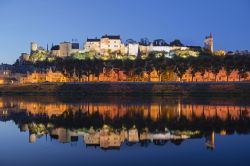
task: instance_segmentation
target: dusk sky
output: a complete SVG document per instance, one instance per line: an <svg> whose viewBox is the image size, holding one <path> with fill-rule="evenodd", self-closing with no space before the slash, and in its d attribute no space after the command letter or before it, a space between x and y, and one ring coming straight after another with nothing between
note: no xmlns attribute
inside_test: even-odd
<svg viewBox="0 0 250 166"><path fill-rule="evenodd" d="M29 52L30 48L30 42L35 41L41 46L46 47L47 42L51 48L52 43L57 44L62 41L70 41L75 38L82 46L87 37L91 38L98 37L105 34L120 35L124 41L130 37L137 40L147 36L150 40L162 38L169 42L177 38L187 45L198 45L203 46L203 38L211 32L213 33L215 50L223 49L228 50L250 50L250 0L0 0L0 63L13 63L19 57L21 52Z"/></svg>

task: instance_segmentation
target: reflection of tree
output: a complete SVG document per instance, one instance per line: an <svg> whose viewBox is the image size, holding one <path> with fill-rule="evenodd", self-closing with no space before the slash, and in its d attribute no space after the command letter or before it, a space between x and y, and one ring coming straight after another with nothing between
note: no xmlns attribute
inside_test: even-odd
<svg viewBox="0 0 250 166"><path fill-rule="evenodd" d="M151 142L150 140L144 140L140 141L140 143L141 147L148 147Z"/></svg>
<svg viewBox="0 0 250 166"><path fill-rule="evenodd" d="M180 146L183 141L184 140L179 139L177 140L171 140L171 144L172 143L179 146L179 144Z"/></svg>
<svg viewBox="0 0 250 166"><path fill-rule="evenodd" d="M38 114L34 115L26 113L25 111L21 112L12 112L8 118L9 120L13 120L15 123L20 125L23 124L34 123L47 125L48 123L52 124L56 127L62 127L71 129L86 128L94 127L94 129L100 129L105 124L117 130L120 130L124 128L129 129L134 127L135 125L139 132L143 131L146 127L150 133L156 131L161 132L166 130L166 128L171 130L190 131L201 131L201 134L208 133L212 131L218 133L223 130L225 130L227 134L232 134L235 132L242 134L250 133L250 119L246 115L244 111L238 119L234 119L230 116L225 120L220 119L219 117L207 118L203 116L199 117L193 116L191 120L188 119L184 116L180 116L180 118L168 118L165 116L157 118L159 119L154 120L149 117L144 117L142 111L127 111L127 113L121 116L116 116L113 118L103 115L98 112L91 113L85 112L81 110L74 112L72 110L68 110L59 116L53 116L49 117L45 114Z"/></svg>
<svg viewBox="0 0 250 166"><path fill-rule="evenodd" d="M152 142L156 145L161 146L166 144L167 142L167 140L155 140Z"/></svg>

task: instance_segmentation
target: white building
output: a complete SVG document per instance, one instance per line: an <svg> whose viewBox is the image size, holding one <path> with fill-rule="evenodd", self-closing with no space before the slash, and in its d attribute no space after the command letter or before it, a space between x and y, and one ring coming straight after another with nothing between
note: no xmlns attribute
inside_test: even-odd
<svg viewBox="0 0 250 166"><path fill-rule="evenodd" d="M31 49L30 47L31 51L31 54L37 51L38 49L38 44L35 42L31 42Z"/></svg>
<svg viewBox="0 0 250 166"><path fill-rule="evenodd" d="M152 43L151 43L149 51L152 52L165 52L167 53L171 51L171 47L163 40L161 39L157 39L159 40L156 40Z"/></svg>
<svg viewBox="0 0 250 166"><path fill-rule="evenodd" d="M120 51L121 47L121 42L122 44L120 36L114 36L104 35L106 36L102 36L102 38L100 40L100 48L102 55L104 52L104 54L108 52L115 52Z"/></svg>
<svg viewBox="0 0 250 166"><path fill-rule="evenodd" d="M128 55L133 55L137 56L139 51L139 44L137 43L129 43L127 47L128 47Z"/></svg>
<svg viewBox="0 0 250 166"><path fill-rule="evenodd" d="M189 48L185 46L172 46L170 47L171 51L179 50L184 51L184 50L188 50Z"/></svg>
<svg viewBox="0 0 250 166"><path fill-rule="evenodd" d="M87 40L84 45L84 52L91 52L94 51L92 52L100 53L100 39L96 39L98 38L94 39L87 39Z"/></svg>

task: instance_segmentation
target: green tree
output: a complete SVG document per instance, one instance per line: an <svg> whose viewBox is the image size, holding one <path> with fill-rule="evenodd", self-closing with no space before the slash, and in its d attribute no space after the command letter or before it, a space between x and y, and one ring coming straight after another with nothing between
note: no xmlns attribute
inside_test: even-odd
<svg viewBox="0 0 250 166"><path fill-rule="evenodd" d="M180 79L180 81L182 81L183 76L189 67L186 59L185 58L175 57L174 60L175 64L174 62L175 67L174 65L174 71L176 74Z"/></svg>
<svg viewBox="0 0 250 166"><path fill-rule="evenodd" d="M229 77L231 73L235 68L235 62L233 56L226 56L224 60L224 67L226 71L227 81L229 81Z"/></svg>
<svg viewBox="0 0 250 166"><path fill-rule="evenodd" d="M182 43L179 39L175 39L174 41L170 42L170 46L180 46L178 47L184 46Z"/></svg>
<svg viewBox="0 0 250 166"><path fill-rule="evenodd" d="M222 58L217 56L214 56L212 59L212 61L210 65L210 69L212 73L213 73L215 77L215 81L217 81L217 76L219 72L222 68Z"/></svg>
<svg viewBox="0 0 250 166"><path fill-rule="evenodd" d="M153 63L153 65L155 69L157 72L158 78L159 76L159 80L161 83L162 79L162 75L166 72L167 69L166 60L167 59L163 56L159 58L154 60Z"/></svg>
<svg viewBox="0 0 250 166"><path fill-rule="evenodd" d="M94 75L98 78L98 82L99 80L100 73L104 72L103 71L104 66L104 62L102 60L98 59L95 58L93 61L93 71Z"/></svg>
<svg viewBox="0 0 250 166"><path fill-rule="evenodd" d="M191 58L188 58L188 65L191 70L192 82L193 82L194 77L197 72L199 71L199 67L197 66L199 66L198 59L193 57L189 57Z"/></svg>
<svg viewBox="0 0 250 166"><path fill-rule="evenodd" d="M235 56L235 66L238 71L239 81L241 81L241 78L245 78L244 79L248 77L248 72L247 74L248 70L248 65L250 65L246 62L248 62L248 56Z"/></svg>
<svg viewBox="0 0 250 166"><path fill-rule="evenodd" d="M123 64L122 69L127 76L128 77L132 77L133 75L133 66L134 64L133 60L127 59L126 58L123 62Z"/></svg>

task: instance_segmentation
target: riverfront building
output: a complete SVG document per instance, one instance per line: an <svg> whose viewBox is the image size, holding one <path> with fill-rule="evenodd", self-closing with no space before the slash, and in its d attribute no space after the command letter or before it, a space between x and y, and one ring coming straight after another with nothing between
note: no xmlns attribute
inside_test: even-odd
<svg viewBox="0 0 250 166"><path fill-rule="evenodd" d="M250 80L250 73L247 73L247 77L243 78L239 76L238 71L234 70L228 75L224 68L219 71L217 75L214 74L210 71L205 71L205 73L196 72L194 75L191 73L191 69L187 70L183 77L179 78L173 71L171 72L163 73L162 75L158 75L157 71L153 70L149 75L146 71L141 75L126 75L125 72L114 68L108 71L104 69L99 76L92 74L88 76L83 75L82 78L76 77L75 73L72 77L65 76L62 72L54 71L50 70L45 72L37 72L29 73L19 78L19 83L30 83L53 82L120 82L124 81L139 82L159 82L163 81L166 82L171 81L180 82L224 82L245 81Z"/></svg>

